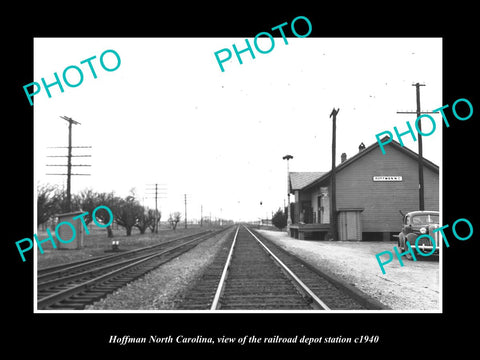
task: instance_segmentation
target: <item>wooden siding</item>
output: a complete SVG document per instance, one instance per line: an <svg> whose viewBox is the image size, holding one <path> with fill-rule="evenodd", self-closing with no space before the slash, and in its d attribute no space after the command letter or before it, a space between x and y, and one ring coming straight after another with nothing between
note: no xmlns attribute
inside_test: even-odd
<svg viewBox="0 0 480 360"><path fill-rule="evenodd" d="M400 231L402 219L399 210L405 213L419 208L418 191L418 162L391 146L387 154L383 156L379 148L375 149L344 168L337 172L336 182L337 198L337 208L349 208L354 207L365 208L361 214L362 228L363 232L393 232ZM439 174L424 166L425 200L425 210L439 210ZM373 176L383 176L403 176L402 182L373 181Z"/></svg>

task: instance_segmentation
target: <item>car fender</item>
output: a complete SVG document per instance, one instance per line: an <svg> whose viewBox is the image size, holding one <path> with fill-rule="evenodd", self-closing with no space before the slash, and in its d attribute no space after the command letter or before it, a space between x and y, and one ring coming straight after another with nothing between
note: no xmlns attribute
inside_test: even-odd
<svg viewBox="0 0 480 360"><path fill-rule="evenodd" d="M406 237L406 241L408 241L409 242L411 247L414 248L415 246L415 242L417 238L420 235L413 233L409 233ZM405 251L406 249L406 243L405 245Z"/></svg>
<svg viewBox="0 0 480 360"><path fill-rule="evenodd" d="M398 248L403 249L405 245L405 236L403 232L400 232L398 236Z"/></svg>

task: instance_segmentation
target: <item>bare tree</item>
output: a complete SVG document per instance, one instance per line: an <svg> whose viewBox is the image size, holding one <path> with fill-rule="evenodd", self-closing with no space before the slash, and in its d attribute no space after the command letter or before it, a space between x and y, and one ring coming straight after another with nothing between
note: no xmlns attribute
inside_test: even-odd
<svg viewBox="0 0 480 360"><path fill-rule="evenodd" d="M144 234L147 228L151 226L152 223L154 223L155 219L149 216L149 214L150 210L147 211L142 205L143 213L138 216L137 221L134 226L138 228L141 234Z"/></svg>
<svg viewBox="0 0 480 360"><path fill-rule="evenodd" d="M78 194L74 194L72 198L72 209L82 210L89 213L83 217L86 225L93 221L92 215L95 208L99 205L105 205L104 203L100 203L101 198L102 200L101 194L96 193L91 189L85 189ZM95 216L98 217L98 214Z"/></svg>
<svg viewBox="0 0 480 360"><path fill-rule="evenodd" d="M147 215L148 221L148 226L152 233L154 233L156 228L155 225L157 225L157 229L161 218L161 212L157 210L157 211L152 209L148 209Z"/></svg>
<svg viewBox="0 0 480 360"><path fill-rule="evenodd" d="M113 198L113 209L110 209L113 211L116 223L121 226L125 228L127 237L131 235L132 229L137 223L139 218L143 215L144 209L131 194L124 199L117 197Z"/></svg>
<svg viewBox="0 0 480 360"><path fill-rule="evenodd" d="M170 213L168 221L173 229L174 230L176 230L177 224L180 222L181 218L181 213L179 212L176 212L172 213L174 214Z"/></svg>
<svg viewBox="0 0 480 360"><path fill-rule="evenodd" d="M114 208L116 203L114 193L110 192L111 193L95 193L95 202L94 200L95 207L103 205L108 207L115 215ZM100 208L95 213L96 220L100 220L104 224L110 223L110 218L111 216L106 209ZM111 225L107 226L107 235L110 239L114 237ZM90 217L93 213L92 209L92 213L89 213Z"/></svg>
<svg viewBox="0 0 480 360"><path fill-rule="evenodd" d="M61 198L60 193L58 187L54 185L46 184L40 185L40 183L37 187L37 225L41 225L48 221L59 209L59 202Z"/></svg>

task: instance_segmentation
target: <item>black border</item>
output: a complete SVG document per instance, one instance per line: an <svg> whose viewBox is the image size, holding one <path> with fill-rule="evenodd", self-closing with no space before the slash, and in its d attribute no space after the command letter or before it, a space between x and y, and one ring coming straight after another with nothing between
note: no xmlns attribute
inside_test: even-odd
<svg viewBox="0 0 480 360"><path fill-rule="evenodd" d="M266 336L344 336L379 335L382 340L378 344L359 346L230 346L187 346L191 352L204 351L277 349L281 351L292 349L300 353L307 353L350 349L386 355L376 351L388 349L409 353L425 350L430 354L459 344L465 350L474 344L474 335L468 321L475 312L475 287L474 266L478 248L478 215L475 211L476 155L475 139L479 112L478 92L473 91L474 82L478 77L476 51L474 9L460 3L453 4L446 10L443 5L423 9L417 4L385 4L384 9L372 5L343 3L335 6L316 3L303 9L294 9L292 4L275 4L262 11L244 3L225 3L209 8L203 3L196 9L185 3L181 11L159 3L126 5L115 3L102 10L96 5L52 10L38 5L15 12L7 36L13 32L13 41L8 41L8 73L6 130L4 134L13 141L4 142L6 164L4 174L7 181L7 200L4 204L4 227L8 230L3 245L7 268L4 315L8 316L8 337L4 342L15 351L34 349L49 356L83 354L148 351L180 350L180 345L156 346L135 345L123 347L108 344L109 335L150 336L189 335L241 337L245 335ZM461 122L454 119L450 109L445 110L452 126L444 128L443 171L443 211L445 224L452 224L457 218L468 218L474 226L474 236L464 243L453 239L444 253L444 314L215 314L33 314L33 256L22 263L13 242L32 235L33 203L33 109L26 101L22 86L33 81L33 37L206 37L231 37L249 38L300 15L308 17L314 27L310 37L443 37L444 100L442 105L451 104L459 98L467 98L474 106L474 116L467 121Z"/></svg>

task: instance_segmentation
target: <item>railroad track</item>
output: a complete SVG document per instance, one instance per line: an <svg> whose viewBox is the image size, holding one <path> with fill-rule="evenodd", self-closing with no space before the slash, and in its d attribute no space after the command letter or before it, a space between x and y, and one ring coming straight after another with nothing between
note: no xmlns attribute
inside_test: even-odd
<svg viewBox="0 0 480 360"><path fill-rule="evenodd" d="M159 244L116 254L52 267L45 269L39 270L37 278L37 306L38 310L51 309L72 309L79 310L103 297L161 265L175 258L199 244L225 230L225 228L217 231L208 231L172 240Z"/></svg>
<svg viewBox="0 0 480 360"><path fill-rule="evenodd" d="M183 237L170 240L162 243L140 248L97 257L90 259L81 260L39 269L37 272L37 281L39 284L54 279L58 279L81 272L86 272L106 264L118 262L120 260L135 257L141 254L147 254L153 251L167 248L167 247L177 243L186 242L198 236L210 233L210 231L204 231L199 233L194 234Z"/></svg>
<svg viewBox="0 0 480 360"><path fill-rule="evenodd" d="M305 263L244 226L240 226L221 250L211 265L200 279L176 306L180 309L245 310L358 310L385 308L380 303L368 298L328 278L316 269Z"/></svg>

